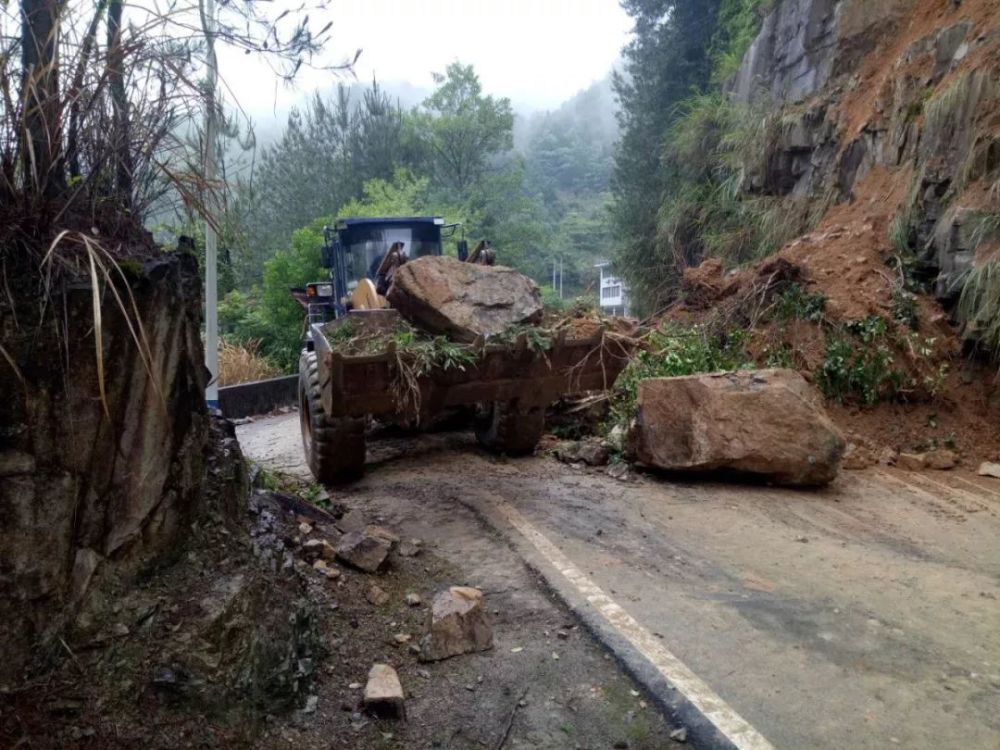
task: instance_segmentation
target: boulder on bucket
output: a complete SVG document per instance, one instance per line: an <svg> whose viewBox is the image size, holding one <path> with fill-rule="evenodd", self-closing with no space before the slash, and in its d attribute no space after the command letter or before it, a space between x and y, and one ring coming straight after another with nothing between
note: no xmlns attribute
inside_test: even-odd
<svg viewBox="0 0 1000 750"><path fill-rule="evenodd" d="M425 661L434 661L469 652L488 650L493 647L493 634L484 605L483 593L479 589L461 586L453 586L435 595L428 618L428 631L420 643L420 660Z"/></svg>
<svg viewBox="0 0 1000 750"><path fill-rule="evenodd" d="M473 341L480 335L488 336L500 333L514 325L540 322L543 310L540 291L534 281L512 269L500 266L484 266L442 256L425 256L407 263L397 271L387 297L393 307L413 324L431 333L444 334L458 341Z"/></svg>
<svg viewBox="0 0 1000 750"><path fill-rule="evenodd" d="M718 374L649 379L638 384L637 417L629 435L630 451L642 463L666 470L700 472L723 471L759 475L777 483L795 485L823 485L835 478L845 449L845 440L823 410L821 397L797 372L783 368Z"/></svg>

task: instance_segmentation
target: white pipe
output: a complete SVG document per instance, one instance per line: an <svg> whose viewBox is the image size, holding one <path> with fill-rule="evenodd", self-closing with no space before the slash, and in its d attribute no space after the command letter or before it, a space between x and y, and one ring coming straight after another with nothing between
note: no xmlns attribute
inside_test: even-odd
<svg viewBox="0 0 1000 750"><path fill-rule="evenodd" d="M204 174L207 191L206 211L211 214L215 207L214 195L216 171L215 140L216 136L216 90L218 74L214 43L215 37L215 0L204 0L202 11L202 23L206 40L206 55L208 74L206 86L205 137L205 153ZM209 372L209 382L206 389L206 402L210 409L218 409L218 339L217 300L218 295L217 278L217 238L213 223L205 218L205 284L206 366Z"/></svg>

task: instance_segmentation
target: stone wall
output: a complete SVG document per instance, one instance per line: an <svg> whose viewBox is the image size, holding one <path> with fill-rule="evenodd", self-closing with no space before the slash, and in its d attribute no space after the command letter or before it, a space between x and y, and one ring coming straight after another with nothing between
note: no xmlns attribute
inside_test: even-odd
<svg viewBox="0 0 1000 750"><path fill-rule="evenodd" d="M205 373L200 335L200 283L195 259L183 254L164 254L142 266L125 264L129 282L117 286L127 308L130 293L138 309L138 320L124 315L110 289L102 290L101 321L106 399L102 403L95 352L95 328L89 277L69 281L44 305L26 293L18 296L18 307L0 306L1 343L19 370L0 360L0 517L0 640L5 644L0 677L10 676L44 651L44 646L75 615L101 576L134 572L172 555L178 541L199 511L209 426L203 398ZM145 336L151 356L151 377L136 341Z"/></svg>

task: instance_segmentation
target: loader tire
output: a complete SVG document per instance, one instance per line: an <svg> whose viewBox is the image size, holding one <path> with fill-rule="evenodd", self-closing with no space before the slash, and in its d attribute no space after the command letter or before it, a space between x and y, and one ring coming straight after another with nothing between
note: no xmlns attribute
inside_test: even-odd
<svg viewBox="0 0 1000 750"><path fill-rule="evenodd" d="M358 477L363 473L365 458L365 422L363 418L329 418L323 409L316 352L304 351L300 357L299 370L299 409L303 446L308 466L318 483L341 483Z"/></svg>
<svg viewBox="0 0 1000 750"><path fill-rule="evenodd" d="M488 406L476 425L476 436L481 445L489 450L510 455L528 454L534 451L544 431L545 408L537 407L523 409L509 403L495 402Z"/></svg>

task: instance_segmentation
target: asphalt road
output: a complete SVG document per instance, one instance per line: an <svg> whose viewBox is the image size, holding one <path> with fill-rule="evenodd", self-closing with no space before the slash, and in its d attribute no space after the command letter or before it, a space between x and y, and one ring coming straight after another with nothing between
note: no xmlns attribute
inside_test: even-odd
<svg viewBox="0 0 1000 750"><path fill-rule="evenodd" d="M621 482L596 471L573 468L548 458L500 459L481 452L467 434L453 433L369 441L368 475L357 484L334 492L339 500L377 509L393 522L420 527L422 518L470 508L483 520L483 533L498 532L648 688L687 725L696 713L706 718L703 727L693 726L693 740L742 748L858 748L999 749L1000 733L1000 483L961 471L915 474L881 469L845 473L832 487L817 493L758 486L681 482L648 475ZM248 456L274 469L309 477L302 462L296 413L241 425L238 435ZM424 523L423 536L433 538L435 525Z"/></svg>

